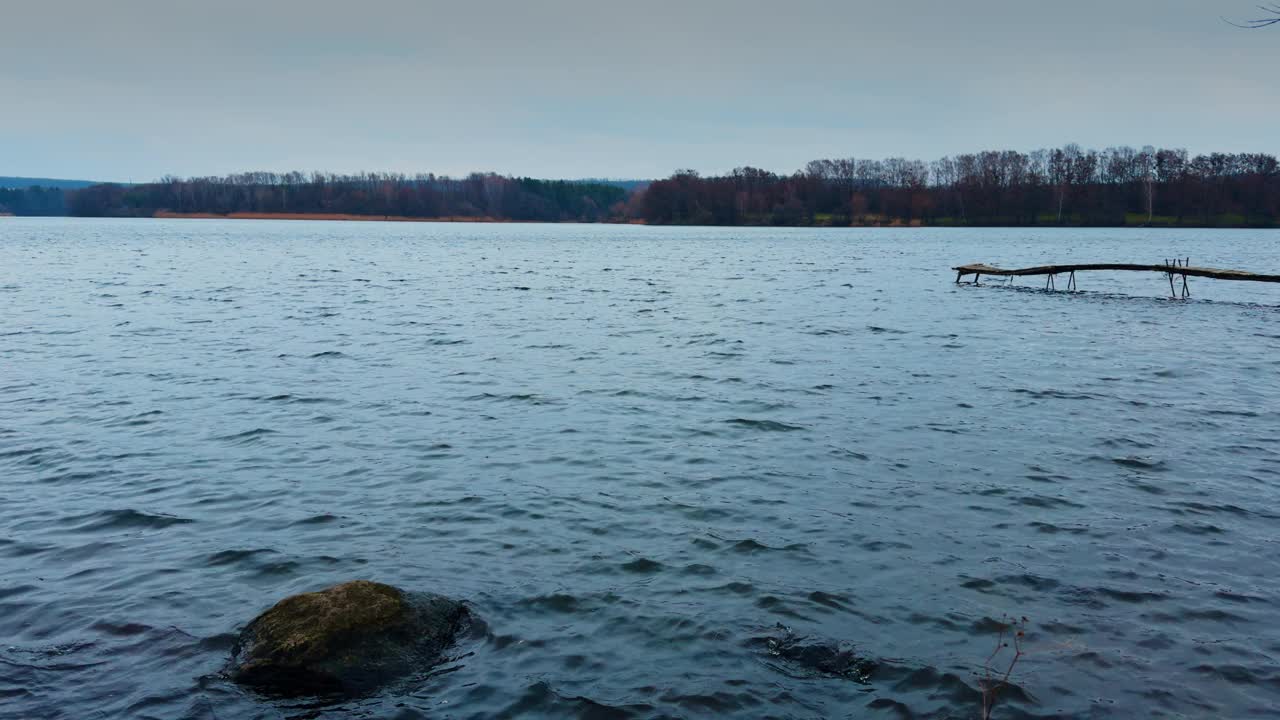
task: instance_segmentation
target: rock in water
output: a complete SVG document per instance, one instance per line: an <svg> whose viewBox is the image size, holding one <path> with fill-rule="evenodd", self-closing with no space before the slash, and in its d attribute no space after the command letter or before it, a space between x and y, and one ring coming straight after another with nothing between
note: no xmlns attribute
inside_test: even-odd
<svg viewBox="0 0 1280 720"><path fill-rule="evenodd" d="M799 676L813 676L836 677L867 683L877 669L878 663L871 659L859 656L850 648L840 644L828 642L806 642L807 638L796 635L788 628L778 624L779 635L752 639L749 644L763 645L768 654L784 661Z"/></svg>
<svg viewBox="0 0 1280 720"><path fill-rule="evenodd" d="M467 610L463 604L440 596L404 592L391 586L367 581L353 581L323 590L285 598L252 621L242 632L231 659L230 673L234 681L283 696L366 693L398 678L436 665L466 620Z"/></svg>

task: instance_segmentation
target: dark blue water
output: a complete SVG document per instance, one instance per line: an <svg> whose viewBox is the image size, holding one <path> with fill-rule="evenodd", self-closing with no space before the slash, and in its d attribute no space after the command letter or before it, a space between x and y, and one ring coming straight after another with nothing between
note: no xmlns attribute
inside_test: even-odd
<svg viewBox="0 0 1280 720"><path fill-rule="evenodd" d="M1003 616L1028 616L1027 648L993 717L1268 717L1280 712L1280 287L1191 279L1192 301L1170 301L1160 275L1081 274L1077 295L1003 286L957 287L949 267L963 262L1156 261L1178 254L1197 264L1280 272L1280 232L803 230L217 221L0 220L0 230L0 714L6 718L979 717L978 678ZM486 622L448 665L370 698L319 706L254 697L219 676L238 627L283 596L358 577L464 598ZM864 682L777 650L788 633L796 644L843 648L876 664Z"/></svg>

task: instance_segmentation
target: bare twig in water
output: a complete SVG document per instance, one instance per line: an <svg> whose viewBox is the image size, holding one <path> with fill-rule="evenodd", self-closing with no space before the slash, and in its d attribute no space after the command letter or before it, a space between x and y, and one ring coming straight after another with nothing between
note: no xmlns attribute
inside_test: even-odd
<svg viewBox="0 0 1280 720"><path fill-rule="evenodd" d="M991 720L999 691L1008 685L1009 679L1019 660L1024 655L1023 642L1028 619L1024 616L1017 620L1012 620L1006 616L1002 618L996 646L984 665L984 675L980 682L982 701L982 720ZM1013 654L1002 674L998 674L998 669L993 672L993 663L1011 645L1006 639L1006 635L1012 637Z"/></svg>
<svg viewBox="0 0 1280 720"><path fill-rule="evenodd" d="M1273 16L1249 20L1242 23L1238 23L1223 17L1223 20L1234 26L1249 29L1257 29L1273 25L1280 24L1280 5L1270 4L1258 5L1260 10Z"/></svg>

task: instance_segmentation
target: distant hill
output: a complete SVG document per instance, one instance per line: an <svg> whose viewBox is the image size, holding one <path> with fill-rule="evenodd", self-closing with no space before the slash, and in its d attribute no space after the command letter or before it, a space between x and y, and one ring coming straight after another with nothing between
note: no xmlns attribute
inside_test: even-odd
<svg viewBox="0 0 1280 720"><path fill-rule="evenodd" d="M26 188L35 186L62 189L78 189L97 184L97 181L74 180L46 178L0 176L0 188L10 189L17 188Z"/></svg>

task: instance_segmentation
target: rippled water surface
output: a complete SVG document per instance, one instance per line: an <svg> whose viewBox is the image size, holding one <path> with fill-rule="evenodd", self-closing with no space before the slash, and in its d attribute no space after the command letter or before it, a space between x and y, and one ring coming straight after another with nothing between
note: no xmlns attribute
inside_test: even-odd
<svg viewBox="0 0 1280 720"><path fill-rule="evenodd" d="M978 677L1003 616L1028 616L1027 652L993 717L1267 717L1280 711L1280 287L1191 279L1192 301L1170 301L1160 275L1082 273L1077 294L993 285L957 287L947 267L964 262L1151 261L1186 255L1197 265L1280 271L1280 233L1239 231L803 230L353 223L0 219L0 716L38 718L979 717ZM465 598L484 622L445 666L367 698L319 706L254 697L219 676L238 628L280 597L359 577ZM845 650L860 672L820 659Z"/></svg>

